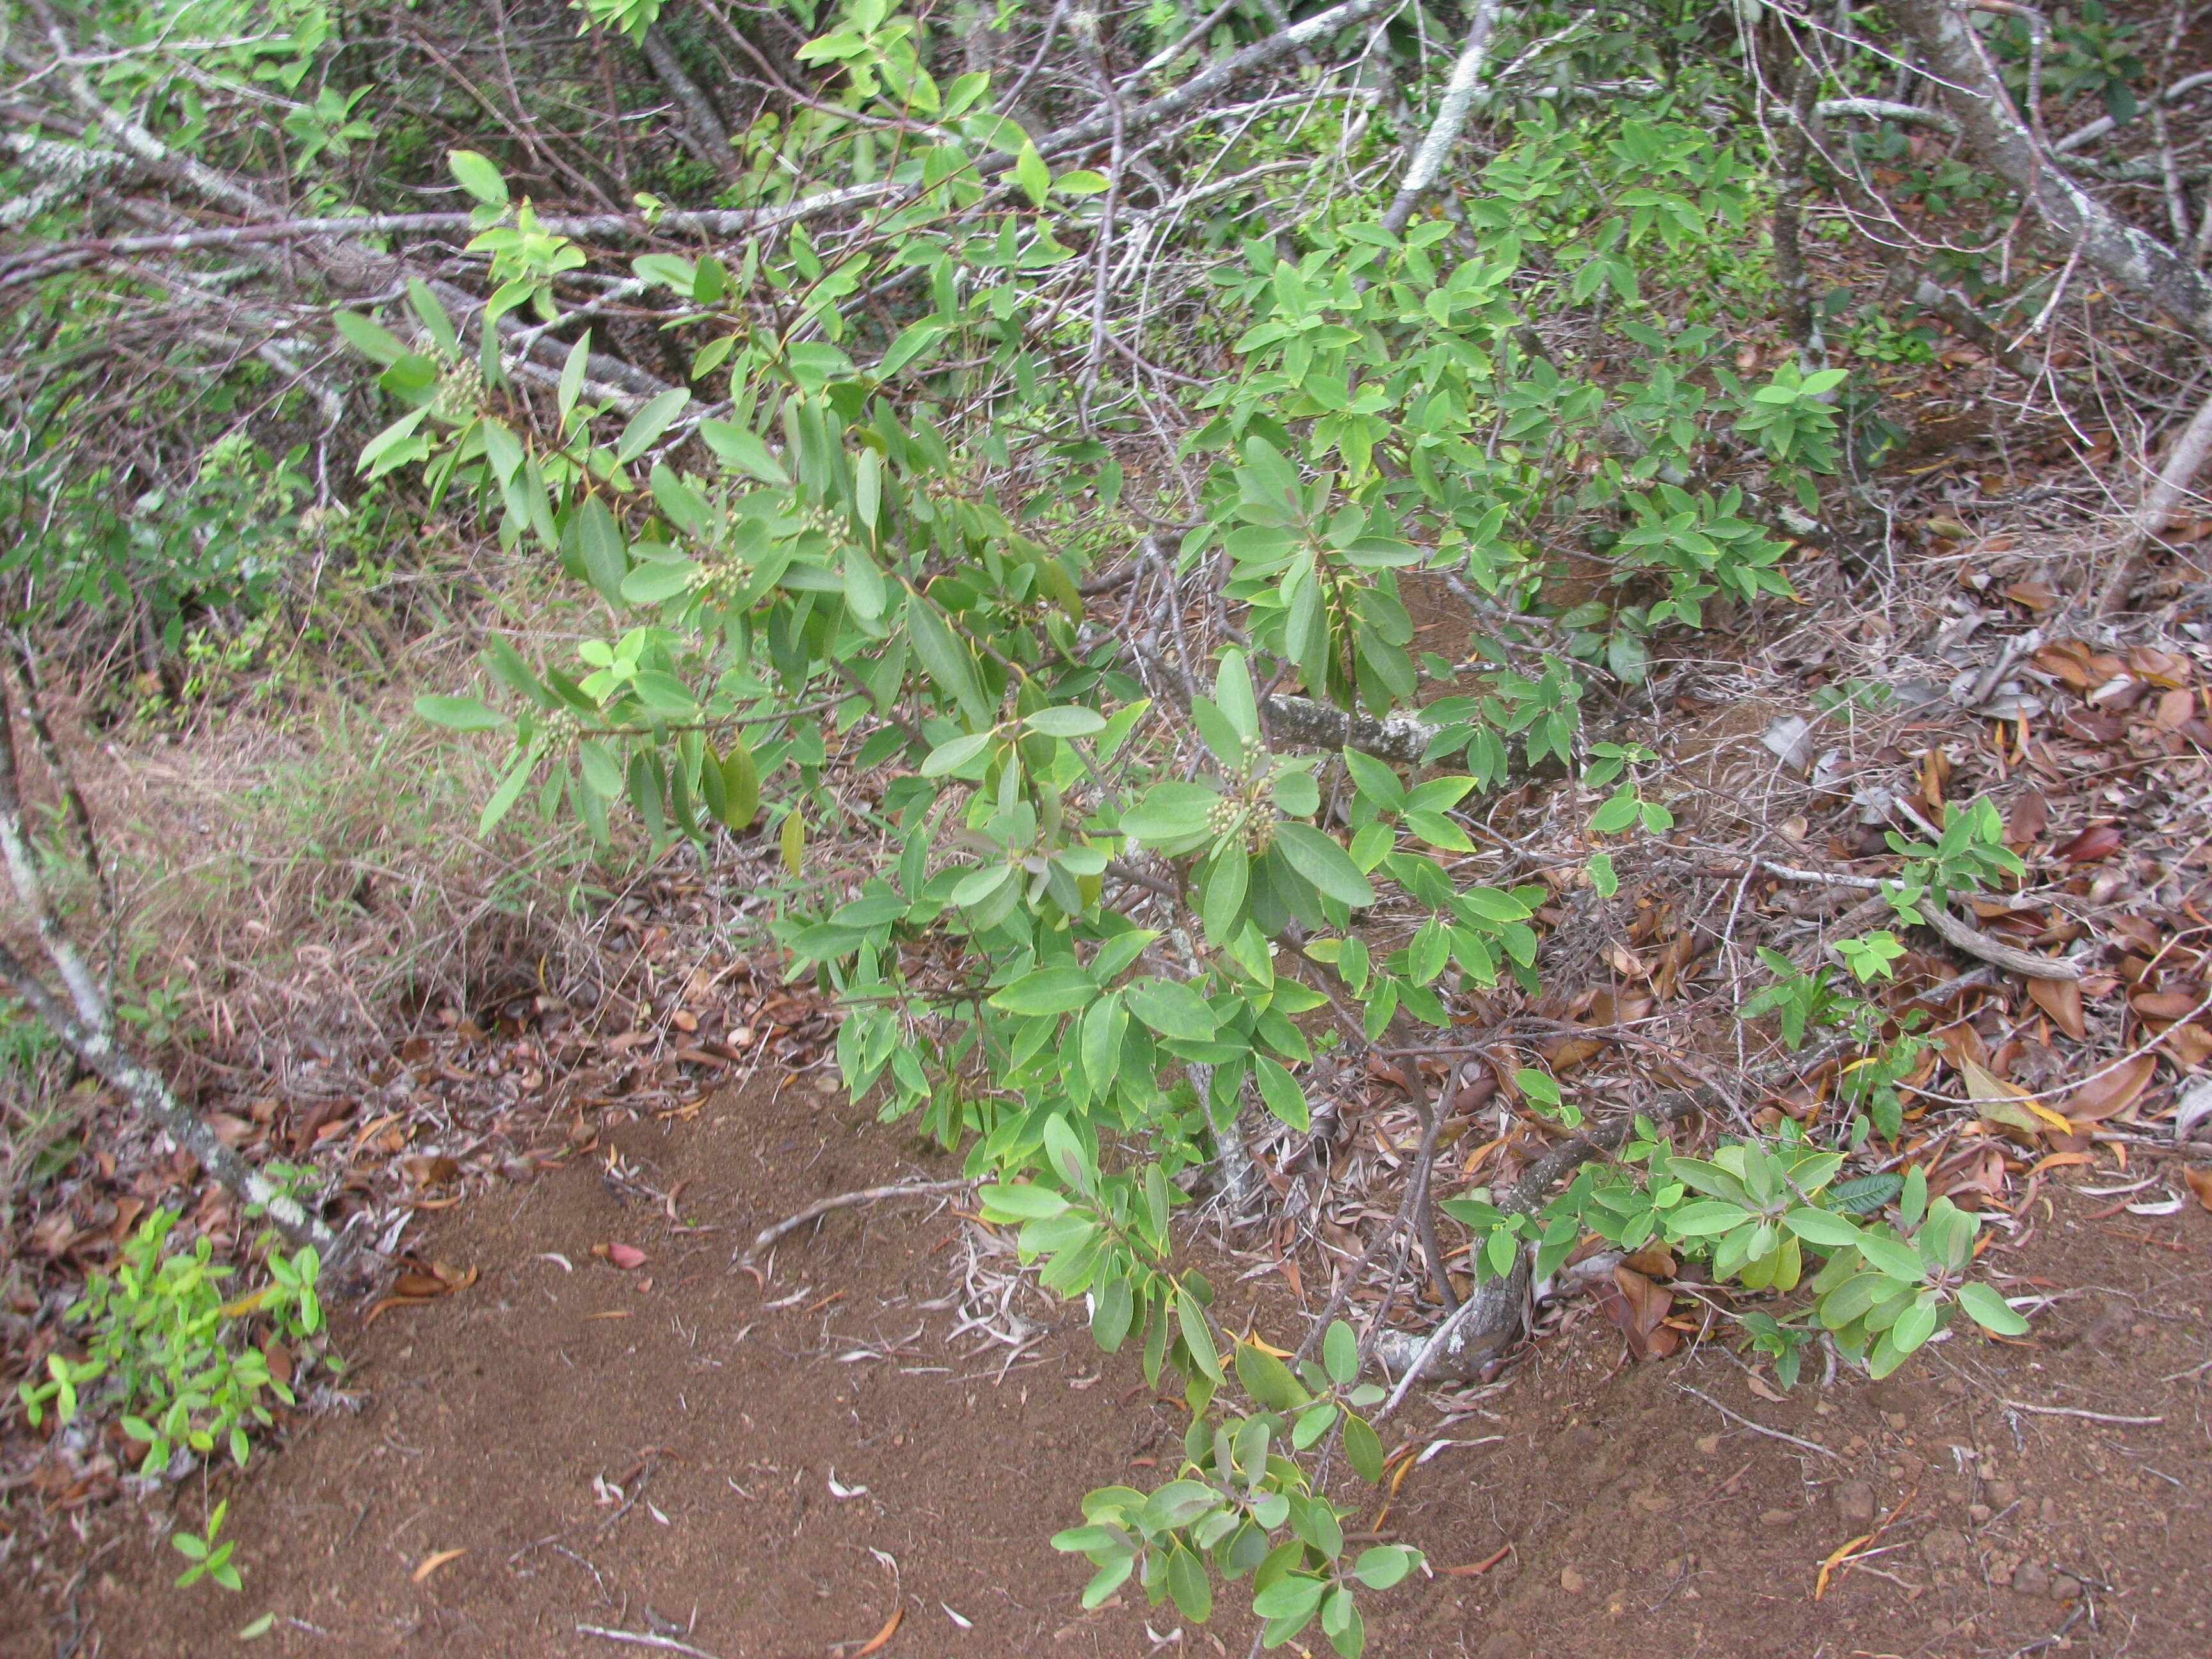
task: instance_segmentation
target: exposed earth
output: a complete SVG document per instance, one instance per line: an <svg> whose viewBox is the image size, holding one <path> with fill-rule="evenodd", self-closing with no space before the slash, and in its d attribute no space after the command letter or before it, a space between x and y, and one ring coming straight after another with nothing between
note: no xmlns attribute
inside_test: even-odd
<svg viewBox="0 0 2212 1659"><path fill-rule="evenodd" d="M73 1590L58 1607L33 1604L21 1573L0 1596L0 1650L10 1656L198 1656L228 1651L264 1612L276 1618L252 1650L302 1655L599 1656L690 1651L732 1659L887 1656L1243 1654L1255 1629L1233 1589L1205 1628L1128 1592L1091 1615L1076 1604L1088 1567L1048 1547L1090 1486L1165 1479L1178 1455L1183 1407L1145 1389L1133 1353L1101 1358L1077 1307L1049 1310L987 1233L943 1199L842 1211L781 1242L762 1285L729 1263L759 1227L851 1187L957 1173L867 1111L803 1079L713 1097L694 1115L628 1122L540 1177L426 1216L416 1254L477 1276L450 1297L341 1322L352 1405L302 1423L289 1447L210 1486L229 1500L245 1593L170 1589L179 1558L126 1501L89 1515ZM1809 1380L1785 1399L1717 1342L1639 1364L1586 1299L1504 1379L1445 1403L1416 1398L1383 1431L1410 1464L1379 1529L1426 1551L1434 1575L1367 1601L1371 1654L1559 1659L1650 1654L1839 1659L2065 1652L2170 1659L2212 1652L2206 1494L2212 1487L2212 1215L2109 1216L2112 1201L2046 1188L2048 1208L2020 1250L1984 1262L2049 1297L2032 1341L2005 1347L1960 1334L1884 1384ZM1231 1251L1215 1270L1224 1325L1291 1345L1304 1328L1283 1276ZM1874 1540L1816 1596L1823 1559L1870 1533ZM1375 1531L1379 1498L1363 1492L1360 1525ZM1316 1629L1294 1650L1327 1653Z"/></svg>

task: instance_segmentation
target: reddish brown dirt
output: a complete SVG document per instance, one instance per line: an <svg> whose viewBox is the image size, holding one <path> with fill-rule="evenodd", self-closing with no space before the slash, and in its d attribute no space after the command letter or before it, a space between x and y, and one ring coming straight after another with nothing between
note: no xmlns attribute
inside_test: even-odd
<svg viewBox="0 0 2212 1659"><path fill-rule="evenodd" d="M483 1270L471 1289L346 1334L361 1409L325 1416L227 1491L247 1591L170 1591L173 1552L117 1510L67 1620L0 1588L0 1652L158 1658L232 1651L239 1627L268 1610L279 1622L251 1651L304 1655L628 1656L652 1653L578 1628L668 1633L719 1659L853 1655L901 1608L885 1656L1146 1655L1183 1621L1138 1599L1085 1617L1074 1600L1088 1569L1048 1547L1091 1486L1165 1478L1176 1455L1180 1409L1147 1397L1130 1355L1100 1361L1075 1310L1000 1379L1006 1351L948 1334L951 1217L916 1208L844 1212L783 1246L766 1291L726 1263L754 1229L823 1194L907 1172L949 1173L848 1103L792 1088L774 1099L718 1097L693 1122L629 1124L611 1139L695 1230L607 1185L591 1158L433 1218L422 1253ZM2058 1297L2029 1346L1956 1339L1899 1378L1764 1401L1723 1352L1636 1367L1601 1319L1580 1314L1470 1415L1442 1428L1425 1405L1388 1426L1386 1443L1457 1441L1412 1468L1382 1527L1427 1551L1438 1576L1370 1600L1370 1654L1517 1659L1613 1659L1647 1654L1845 1659L2047 1652L2198 1659L2212 1650L2205 1556L2212 1215L2094 1221L2065 1197L2022 1252L1990 1258ZM1871 1528L1853 1500L1894 1518L1867 1563L1812 1600L1821 1559ZM1160 1652L1242 1655L1252 1632L1235 1589L1212 1625ZM2004 1400L2164 1420L2130 1425L2004 1411ZM1837 1455L1793 1447L1732 1422L1684 1388ZM1297 1334L1274 1279L1256 1320L1276 1340ZM650 1253L644 1269L619 1273L591 1250L617 1238ZM1255 1289L1230 1268L1220 1309L1240 1328ZM465 1551L415 1582L421 1564L447 1550Z"/></svg>

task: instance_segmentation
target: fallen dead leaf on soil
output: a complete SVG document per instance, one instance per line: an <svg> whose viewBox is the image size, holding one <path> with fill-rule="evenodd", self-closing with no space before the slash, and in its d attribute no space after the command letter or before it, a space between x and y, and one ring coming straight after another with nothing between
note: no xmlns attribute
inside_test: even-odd
<svg viewBox="0 0 2212 1659"><path fill-rule="evenodd" d="M2201 1169L2185 1165L2182 1171L2184 1179L2201 1206L2208 1211L2212 1211L2212 1168Z"/></svg>
<svg viewBox="0 0 2212 1659"><path fill-rule="evenodd" d="M2077 864L2096 861L2109 856L2118 849L2122 842L2120 831L2112 825L2097 825L2082 830L2053 849L2052 856L2068 863Z"/></svg>
<svg viewBox="0 0 2212 1659"><path fill-rule="evenodd" d="M595 1247L593 1253L623 1272L634 1271L644 1266L648 1259L645 1252L632 1245L618 1241Z"/></svg>
<svg viewBox="0 0 2212 1659"><path fill-rule="evenodd" d="M1592 1295L1607 1320L1623 1333L1637 1358L1668 1357L1680 1346L1680 1334L1663 1324L1673 1303L1672 1293L1638 1272L1624 1265L1616 1267L1610 1283L1601 1279L1592 1284Z"/></svg>
<svg viewBox="0 0 2212 1659"><path fill-rule="evenodd" d="M445 1565L467 1553L466 1548L454 1548L435 1552L428 1556L415 1568L410 1575L411 1582L416 1584L422 1583Z"/></svg>
<svg viewBox="0 0 2212 1659"><path fill-rule="evenodd" d="M1509 1542L1487 1557L1480 1561L1440 1570L1447 1576L1465 1577L1479 1576L1501 1562L1513 1551L1513 1545Z"/></svg>
<svg viewBox="0 0 2212 1659"><path fill-rule="evenodd" d="M896 1607L880 1630L854 1654L854 1659L863 1659L884 1648L897 1630L903 1618L903 1605Z"/></svg>
<svg viewBox="0 0 2212 1659"><path fill-rule="evenodd" d="M2079 981L2033 978L2027 979L2027 994L2067 1036L2077 1041L2086 1039L2086 1026L2082 997Z"/></svg>
<svg viewBox="0 0 2212 1659"><path fill-rule="evenodd" d="M2148 1020L2175 1021L2197 1012L2203 999L2202 994L2181 991L2139 992L2130 997L2130 1005L2136 1013Z"/></svg>
<svg viewBox="0 0 2212 1659"><path fill-rule="evenodd" d="M2156 1055L2145 1053L2108 1073L2087 1082L2063 1103L2062 1109L2066 1116L2076 1123L2101 1121L2115 1115L2134 1103L2148 1086L2155 1073Z"/></svg>

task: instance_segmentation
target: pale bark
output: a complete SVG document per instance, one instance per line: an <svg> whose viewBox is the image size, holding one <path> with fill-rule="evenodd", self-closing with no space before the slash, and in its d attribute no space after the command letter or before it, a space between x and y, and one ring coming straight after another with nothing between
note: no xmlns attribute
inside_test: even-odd
<svg viewBox="0 0 2212 1659"><path fill-rule="evenodd" d="M1436 117L1408 167L1398 193L1383 216L1382 227L1395 235L1405 229L1422 197L1441 179L1444 165L1464 129L1484 68L1498 10L1498 0L1480 0L1468 38L1439 102Z"/></svg>
<svg viewBox="0 0 2212 1659"><path fill-rule="evenodd" d="M2074 249L2111 281L2148 301L2197 338L2212 343L2212 282L2181 254L2151 234L2122 221L2059 167L2015 110L1976 31L1946 0L1893 0L1891 9L1918 43L1926 65L1977 157L2010 184L2042 218L2056 239Z"/></svg>

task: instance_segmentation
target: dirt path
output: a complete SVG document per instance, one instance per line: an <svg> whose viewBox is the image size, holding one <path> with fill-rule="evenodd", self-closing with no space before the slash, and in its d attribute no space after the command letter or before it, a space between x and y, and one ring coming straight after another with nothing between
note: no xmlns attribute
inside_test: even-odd
<svg viewBox="0 0 2212 1659"><path fill-rule="evenodd" d="M348 1334L361 1410L327 1416L229 1490L246 1594L172 1593L173 1552L135 1528L95 1564L78 1599L80 1653L152 1658L233 1651L237 1629L266 1610L279 1620L252 1651L303 1655L634 1656L659 1651L585 1629L661 1636L723 1659L854 1655L899 1612L885 1656L1146 1655L1180 1625L1171 1608L1077 1609L1086 1568L1048 1547L1091 1486L1161 1479L1177 1453L1180 1407L1148 1400L1130 1356L1102 1362L1075 1316L1018 1356L957 1326L961 1222L920 1209L846 1212L782 1248L767 1289L726 1267L736 1243L817 1196L908 1173L949 1174L846 1102L792 1088L775 1098L717 1097L690 1122L630 1124L571 1165L428 1219L421 1255L481 1270L470 1289ZM2166 1659L2209 1652L2207 1371L2160 1382L2207 1359L2212 1216L2070 1221L2063 1206L2008 1269L2057 1297L2031 1348L1956 1340L1905 1379L1765 1401L1725 1354L1631 1367L1603 1322L1583 1316L1455 1422L1414 1407L1384 1437L1419 1449L1383 1529L1425 1548L1439 1575L1370 1601L1370 1654L1586 1659L1634 1655L2009 1656L2063 1630L2055 1650ZM1872 1557L1811 1600L1820 1559L1895 1511ZM1226 1613L1158 1651L1242 1656L1249 1626ZM52 1656L73 1632L22 1620L0 1650ZM2004 1410L2001 1398L2163 1421L2133 1425ZM664 1207L605 1176L607 1145L641 1184L676 1196ZM1239 1322L1256 1291L1230 1263L1222 1306ZM625 1273L592 1254L618 1241L650 1258ZM1264 1333L1292 1336L1287 1308L1257 1312ZM1684 1389L1802 1443L1755 1432Z"/></svg>

